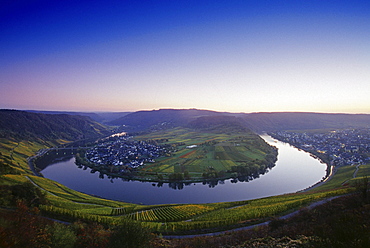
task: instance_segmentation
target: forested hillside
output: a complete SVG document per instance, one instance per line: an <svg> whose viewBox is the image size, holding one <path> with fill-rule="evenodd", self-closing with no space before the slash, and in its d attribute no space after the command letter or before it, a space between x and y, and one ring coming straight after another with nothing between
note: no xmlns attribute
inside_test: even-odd
<svg viewBox="0 0 370 248"><path fill-rule="evenodd" d="M246 128L244 124L242 119L234 116L218 115L214 116L207 116L199 117L188 124L189 127L196 129L213 129L217 128L224 127L223 129L228 127L229 129L231 128L235 130L250 132L250 130Z"/></svg>
<svg viewBox="0 0 370 248"><path fill-rule="evenodd" d="M349 128L361 128L370 126L370 114L344 114L324 113L302 112L278 112L240 113L220 112L207 110L193 109L160 109L158 110L130 112L95 113L43 111L26 111L30 114L36 113L41 114L54 115L53 119L59 119L67 115L74 116L74 120L86 121L88 117L95 121L114 126L124 126L124 130L133 132L142 131L149 129L168 128L180 126L184 127L188 126L192 127L202 125L208 126L207 121L214 121L211 117L218 117L223 118L224 123L229 122L234 124L237 122L241 125L250 129L256 132L284 130L334 129ZM1 110L1 117L7 111L8 117L11 111L14 119L22 111ZM32 120L36 117L26 115L28 119ZM9 125L5 118L0 124L5 122ZM59 122L53 121L56 125ZM71 120L65 124L71 123Z"/></svg>
<svg viewBox="0 0 370 248"><path fill-rule="evenodd" d="M370 126L370 114L343 114L321 113L298 112L250 113L239 113L219 112L206 110L190 109L159 109L161 110L144 111L140 111L129 114L123 117L110 122L108 124L119 126L124 125L127 131L141 131L153 127L170 127L194 125L203 125L208 118L222 116L224 120L228 119L228 121L234 120L246 127L256 132L283 130L298 130L321 129L361 128Z"/></svg>
<svg viewBox="0 0 370 248"><path fill-rule="evenodd" d="M318 113L292 112L276 112L274 113L256 113L246 114L243 118L246 126L257 132L265 131L288 130L297 130L320 129L330 129L353 128L370 127L370 115L366 114L340 114Z"/></svg>
<svg viewBox="0 0 370 248"><path fill-rule="evenodd" d="M70 115L75 115L86 116L97 122L105 124L105 123L110 122L131 113L132 112L83 112L63 111L46 111L30 110L26 110L27 112L36 113L48 114L59 115L63 114Z"/></svg>
<svg viewBox="0 0 370 248"><path fill-rule="evenodd" d="M0 138L10 138L18 140L33 140L37 139L48 140L54 140L61 139L70 141L74 141L80 139L90 138L95 136L109 133L106 127L92 120L88 117L75 115L57 114L49 114L35 113L13 110L0 110Z"/></svg>
<svg viewBox="0 0 370 248"><path fill-rule="evenodd" d="M161 110L144 111L140 111L129 114L123 117L109 123L109 124L114 125L125 125L129 130L140 131L144 130L157 125L173 127L178 126L184 126L191 122L199 117L206 116L232 115L233 114L206 110L190 109L159 109Z"/></svg>

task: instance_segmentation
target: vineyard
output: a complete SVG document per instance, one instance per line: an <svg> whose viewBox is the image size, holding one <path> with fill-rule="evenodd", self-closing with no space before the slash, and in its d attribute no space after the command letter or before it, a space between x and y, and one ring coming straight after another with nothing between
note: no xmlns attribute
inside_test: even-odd
<svg viewBox="0 0 370 248"><path fill-rule="evenodd" d="M269 218L287 213L299 208L306 206L310 203L332 196L343 194L350 192L352 188L344 188L333 190L321 191L313 193L304 193L290 194L246 201L230 202L206 204L189 204L149 205L140 205L113 201L94 197L81 193L77 192L55 182L44 178L32 176L20 176L13 175L7 176L7 180L12 181L25 182L29 181L41 189L46 194L49 204L40 206L40 210L47 216L67 221L74 221L80 219L98 222L107 225L116 225L127 219L141 222L148 227L154 232L165 233L186 233L190 231L196 231L212 229L227 229L252 224L258 222L262 222Z"/></svg>
<svg viewBox="0 0 370 248"><path fill-rule="evenodd" d="M172 206L155 208L139 212L129 214L128 217L134 220L154 222L170 222L186 220L203 213L208 212L214 210L214 208L209 206L203 205L181 205L177 206Z"/></svg>

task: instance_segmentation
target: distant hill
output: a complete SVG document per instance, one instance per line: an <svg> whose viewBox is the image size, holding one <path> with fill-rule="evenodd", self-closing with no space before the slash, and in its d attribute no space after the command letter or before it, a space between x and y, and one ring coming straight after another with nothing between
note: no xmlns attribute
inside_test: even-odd
<svg viewBox="0 0 370 248"><path fill-rule="evenodd" d="M273 113L255 113L247 114L243 117L245 125L251 129L258 132L263 131L288 130L298 130L321 129L330 129L353 128L359 128L370 127L370 115L366 114L338 114L318 113L296 112L277 112Z"/></svg>
<svg viewBox="0 0 370 248"><path fill-rule="evenodd" d="M185 126L192 121L199 117L206 116L214 116L227 115L230 113L225 113L207 110L189 109L159 109L161 110L144 111L140 111L129 114L123 117L111 122L106 124L121 126L122 125L128 126L128 130L136 131L140 131L145 130L153 126L160 125L164 125L172 127L177 126Z"/></svg>
<svg viewBox="0 0 370 248"><path fill-rule="evenodd" d="M218 116L207 116L199 117L196 119L192 121L187 125L188 127L200 130L209 131L213 131L217 130L226 132L230 131L237 132L243 132L250 131L245 126L242 119L234 116L216 115Z"/></svg>
<svg viewBox="0 0 370 248"><path fill-rule="evenodd" d="M29 110L25 110L25 111L34 113L53 114L58 114L77 115L90 117L91 119L100 123L105 123L110 122L131 113L132 112L74 112L68 111L70 112L64 111L47 111Z"/></svg>
<svg viewBox="0 0 370 248"><path fill-rule="evenodd" d="M336 114L320 113L298 112L248 113L237 113L219 112L206 110L188 109L159 109L161 110L143 111L135 112L113 121L109 122L110 125L125 125L127 131L141 131L152 127L165 126L173 127L176 126L193 126L197 127L204 126L208 126L207 121L215 121L210 117L217 116L223 116L224 120L234 122L237 117L237 122L256 132L282 130L298 130L321 129L332 129L370 127L370 115L366 114Z"/></svg>
<svg viewBox="0 0 370 248"><path fill-rule="evenodd" d="M24 111L12 110L0 110L0 138L8 138L32 140L37 138L48 140L64 139L72 141L80 139L95 137L95 136L109 133L106 127L92 120L88 117L75 115L59 114L51 114L33 113Z"/></svg>
<svg viewBox="0 0 370 248"><path fill-rule="evenodd" d="M218 122L223 122L223 125L237 124L248 128L256 132L284 130L300 130L323 129L359 128L370 127L370 114L337 114L321 113L299 112L281 112L239 113L220 112L207 110L191 109L159 109L161 110L139 111L131 113L127 112L111 112L101 113L97 112L93 113L77 112L41 111L43 114L60 116L73 115L78 119L84 116L88 117L98 122L114 126L124 126L123 131L136 132L151 129L153 130L180 126L198 128L206 128ZM34 112L40 113L40 111L27 111Z"/></svg>

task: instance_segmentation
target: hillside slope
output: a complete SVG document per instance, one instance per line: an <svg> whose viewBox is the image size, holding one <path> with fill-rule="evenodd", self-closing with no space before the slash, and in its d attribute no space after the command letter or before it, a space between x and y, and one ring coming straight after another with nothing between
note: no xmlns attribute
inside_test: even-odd
<svg viewBox="0 0 370 248"><path fill-rule="evenodd" d="M262 112L258 113L237 113L219 112L206 110L190 109L159 109L161 110L144 111L140 111L132 113L111 122L109 124L118 126L125 125L126 131L142 131L149 128L168 127L200 125L207 126L207 121L212 121L213 116L223 118L224 123L228 122L235 123L235 121L256 132L284 130L298 130L321 129L363 128L370 127L370 114L343 114L321 113L299 112L280 112L266 113Z"/></svg>
<svg viewBox="0 0 370 248"><path fill-rule="evenodd" d="M53 115L49 114L33 113L15 110L0 110L0 138L10 138L18 140L33 140L37 139L50 140L64 139L70 141L94 137L100 135L109 133L106 127L94 121L87 117L75 115L57 114Z"/></svg>
<svg viewBox="0 0 370 248"><path fill-rule="evenodd" d="M232 115L233 114L213 111L208 110L188 109L159 109L161 110L144 111L140 111L129 114L125 116L114 121L107 123L113 125L123 125L127 126L129 130L140 131L144 130L156 125L164 125L172 127L179 126L184 126L191 122L199 117L206 116Z"/></svg>
<svg viewBox="0 0 370 248"><path fill-rule="evenodd" d="M211 131L220 132L246 132L250 134L251 130L247 128L243 122L243 119L234 116L220 115L216 115L214 116L205 116L199 117L194 120L189 122L186 126L197 130L202 130L205 132Z"/></svg>
<svg viewBox="0 0 370 248"><path fill-rule="evenodd" d="M88 117L97 122L105 124L105 123L110 122L117 119L122 117L132 112L85 112L57 111L47 111L29 110L25 110L25 111L33 113L51 114L56 115L66 114L67 115L75 115L84 116Z"/></svg>
<svg viewBox="0 0 370 248"><path fill-rule="evenodd" d="M319 113L297 112L276 112L274 113L255 113L247 114L243 117L246 126L253 130L258 132L265 131L288 130L298 130L321 129L330 129L353 128L357 128L370 127L370 114L341 114Z"/></svg>

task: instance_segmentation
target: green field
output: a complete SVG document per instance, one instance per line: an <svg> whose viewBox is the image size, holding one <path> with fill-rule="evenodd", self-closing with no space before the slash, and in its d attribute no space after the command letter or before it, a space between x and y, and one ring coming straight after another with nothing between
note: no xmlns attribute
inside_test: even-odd
<svg viewBox="0 0 370 248"><path fill-rule="evenodd" d="M143 173L155 173L156 176L151 176L154 181L159 174L162 180L169 179L169 175L173 173L182 173L186 172L190 174L191 180L197 181L203 179L203 173L208 173L211 169L215 174L222 172L223 177L231 177L231 171L234 166L247 166L247 164L269 164L266 158L268 154L273 154L274 150L268 145L257 135L249 131L230 133L226 134L221 132L203 132L185 128L176 128L170 130L153 132L149 134L133 137L138 140L155 140L160 142L160 144L170 145L176 147L176 152L173 153L171 157L166 157L158 158L155 163L146 165L139 170ZM189 146L197 146L190 149Z"/></svg>

